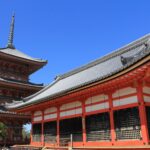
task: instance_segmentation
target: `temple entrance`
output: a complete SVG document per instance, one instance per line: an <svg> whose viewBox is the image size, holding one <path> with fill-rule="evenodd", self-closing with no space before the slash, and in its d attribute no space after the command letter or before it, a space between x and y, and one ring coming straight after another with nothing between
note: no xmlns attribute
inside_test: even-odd
<svg viewBox="0 0 150 150"><path fill-rule="evenodd" d="M41 123L36 123L38 124L33 124L32 131L32 138L33 142L41 142L42 126Z"/></svg>
<svg viewBox="0 0 150 150"><path fill-rule="evenodd" d="M53 122L48 122L44 123L44 142L47 143L56 143L57 131L57 122L55 121L51 121Z"/></svg>
<svg viewBox="0 0 150 150"><path fill-rule="evenodd" d="M60 120L60 144L66 143L70 142L70 137L72 133L73 139L73 141L82 141L82 119L81 117L77 117L77 118L66 119L64 120Z"/></svg>
<svg viewBox="0 0 150 150"><path fill-rule="evenodd" d="M95 141L106 140L110 140L110 124L109 113L108 112L104 113L91 115L86 117L86 129L87 141Z"/></svg>
<svg viewBox="0 0 150 150"><path fill-rule="evenodd" d="M140 123L139 112L138 107L133 107L135 108L129 108L121 110L118 110L114 112L115 132L116 130L116 140L134 139L141 139L141 127Z"/></svg>

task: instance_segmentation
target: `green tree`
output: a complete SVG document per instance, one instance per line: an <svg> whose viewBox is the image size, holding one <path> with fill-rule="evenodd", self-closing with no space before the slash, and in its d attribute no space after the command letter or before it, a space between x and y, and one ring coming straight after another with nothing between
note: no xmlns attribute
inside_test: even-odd
<svg viewBox="0 0 150 150"><path fill-rule="evenodd" d="M4 123L0 122L0 139L2 140L6 140L7 134L7 127Z"/></svg>

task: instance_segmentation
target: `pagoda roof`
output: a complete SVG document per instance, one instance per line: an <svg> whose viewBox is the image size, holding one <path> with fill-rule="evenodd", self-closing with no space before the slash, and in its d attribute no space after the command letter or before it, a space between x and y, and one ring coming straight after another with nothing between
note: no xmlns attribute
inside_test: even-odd
<svg viewBox="0 0 150 150"><path fill-rule="evenodd" d="M110 77L128 68L144 58L150 54L150 34L149 34L145 36L121 48L120 48L113 52L88 64L76 69L64 74L57 77L54 82L53 82L46 87L44 88L40 91L26 98L22 101L16 104L10 104L6 106L9 108L16 109L20 109L36 103L40 103L51 100L57 97L67 94L67 93L85 86L101 81Z"/></svg>
<svg viewBox="0 0 150 150"><path fill-rule="evenodd" d="M29 115L19 113L8 111L0 110L0 118L1 122L4 118L5 121L10 118L13 119L11 118L19 119L24 120L22 121L29 122L31 120L31 116Z"/></svg>
<svg viewBox="0 0 150 150"><path fill-rule="evenodd" d="M8 79L0 77L0 82L3 82L13 84L21 85L27 87L25 86L33 87L42 88L45 86L42 84L37 84L30 82L25 82L12 79Z"/></svg>
<svg viewBox="0 0 150 150"><path fill-rule="evenodd" d="M5 119L5 121L7 117L7 119L12 118L16 118L17 119L18 118L23 120L26 119L28 120L25 120L29 122L31 118L32 117L28 114L16 113L17 112L8 111L4 106L0 105L0 120L1 120Z"/></svg>
<svg viewBox="0 0 150 150"><path fill-rule="evenodd" d="M11 48L7 47L5 48L0 48L0 54L4 54L15 57L20 58L31 61L40 63L44 63L44 64L48 62L45 60L34 58L31 57L18 50L14 48Z"/></svg>

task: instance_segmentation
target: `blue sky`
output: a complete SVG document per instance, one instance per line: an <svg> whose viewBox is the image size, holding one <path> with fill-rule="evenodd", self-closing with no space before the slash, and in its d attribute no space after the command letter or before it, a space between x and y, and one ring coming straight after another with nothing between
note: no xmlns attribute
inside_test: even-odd
<svg viewBox="0 0 150 150"><path fill-rule="evenodd" d="M31 81L33 82L49 84L56 75L62 74L98 58L150 32L150 0L0 0L0 47L6 47L8 36L11 16L14 10L16 15L14 44L16 48L33 57L47 59L48 63L45 67L31 76Z"/></svg>

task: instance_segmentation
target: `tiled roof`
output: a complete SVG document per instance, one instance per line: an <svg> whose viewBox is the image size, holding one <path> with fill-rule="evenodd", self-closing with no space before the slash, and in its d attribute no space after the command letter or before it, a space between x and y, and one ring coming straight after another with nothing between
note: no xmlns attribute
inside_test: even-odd
<svg viewBox="0 0 150 150"><path fill-rule="evenodd" d="M36 84L29 82L23 82L15 80L7 79L0 77L0 81L7 82L7 83L11 83L15 84L13 83L26 86L37 87L41 88L45 86L42 84Z"/></svg>
<svg viewBox="0 0 150 150"><path fill-rule="evenodd" d="M2 53L13 56L20 58L22 58L28 60L37 62L46 63L47 61L40 59L33 58L27 55L16 49L12 48L0 48L0 53Z"/></svg>
<svg viewBox="0 0 150 150"><path fill-rule="evenodd" d="M5 115L9 115L18 116L22 116L30 118L30 115L27 115L19 113L9 111L5 110L0 110L0 114ZM3 117L4 117L4 116L3 115Z"/></svg>
<svg viewBox="0 0 150 150"><path fill-rule="evenodd" d="M16 104L12 104L7 107L12 108L23 107L34 103L38 103L47 100L49 100L56 96L60 96L65 93L83 86L85 86L94 82L100 81L117 73L125 69L134 64L146 56L150 54L150 35L147 35L111 53L99 59L81 67L58 77L57 77L55 81L40 91L35 94L24 99L24 102L20 102Z"/></svg>

